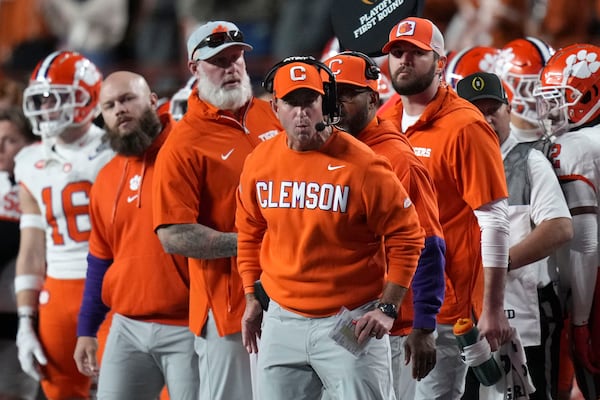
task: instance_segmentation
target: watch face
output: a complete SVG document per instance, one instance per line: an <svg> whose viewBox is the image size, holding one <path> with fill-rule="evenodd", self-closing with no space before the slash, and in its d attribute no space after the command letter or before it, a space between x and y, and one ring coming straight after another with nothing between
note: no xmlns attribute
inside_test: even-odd
<svg viewBox="0 0 600 400"><path fill-rule="evenodd" d="M379 303L377 307L385 314L390 317L395 319L396 317L397 319L397 309L396 305L388 303Z"/></svg>

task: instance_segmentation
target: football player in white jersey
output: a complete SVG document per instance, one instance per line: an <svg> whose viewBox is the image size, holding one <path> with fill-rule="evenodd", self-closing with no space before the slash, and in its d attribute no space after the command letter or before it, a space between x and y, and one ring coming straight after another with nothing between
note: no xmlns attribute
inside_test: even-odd
<svg viewBox="0 0 600 400"><path fill-rule="evenodd" d="M37 135L41 136L42 142L26 147L16 156L15 177L20 185L19 198L23 214L20 221L21 237L15 281L19 319L17 342L19 357L23 370L40 381L47 399L81 399L89 397L90 379L80 374L72 357L76 342L77 317L84 287L90 229L88 210L88 197L91 186L98 172L115 154L102 142L104 131L92 124L99 111L98 99L102 75L93 63L78 53L66 51L52 53L38 63L24 92L23 109Z"/></svg>
<svg viewBox="0 0 600 400"><path fill-rule="evenodd" d="M549 257L572 238L573 233L570 213L559 183L552 167L544 154L535 148L537 141L522 142L514 133L510 122L513 117L509 99L499 77L493 73L477 72L466 77L458 82L456 91L460 96L472 102L482 113L495 132L499 139L509 193L510 249L504 301L505 313L511 325L518 331L526 358L529 376L535 388L535 393L528 392L529 387L515 378L512 385L499 384L492 390L508 392L509 387L514 394L520 392L531 400L551 400L557 398L558 356L562 318L560 303L555 287L558 281L558 274L554 265L549 262ZM470 370L467 376L465 399L480 393L480 399L489 399L480 390L480 383ZM511 362L513 369L525 370L513 364L508 352L508 358L501 357L505 363Z"/></svg>
<svg viewBox="0 0 600 400"><path fill-rule="evenodd" d="M586 399L596 399L600 394L600 283L598 279L599 251L599 217L598 210L600 195L600 47L587 44L575 44L558 50L548 61L540 76L541 85L534 89L537 105L538 115L555 140L550 150L549 156L560 182L572 216L574 236L571 242L568 263L559 262L561 285L570 292L570 339L572 343L575 369L579 386Z"/></svg>

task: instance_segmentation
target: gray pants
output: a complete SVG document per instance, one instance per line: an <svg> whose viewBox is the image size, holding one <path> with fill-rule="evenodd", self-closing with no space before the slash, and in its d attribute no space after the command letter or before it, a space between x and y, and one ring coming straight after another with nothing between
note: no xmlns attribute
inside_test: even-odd
<svg viewBox="0 0 600 400"><path fill-rule="evenodd" d="M390 341L392 360L392 366L394 389L397 400L413 400L415 397L415 392L417 380L412 377L412 359L407 366L405 363L405 353L404 345L408 336L390 336Z"/></svg>
<svg viewBox="0 0 600 400"><path fill-rule="evenodd" d="M194 352L194 336L187 326L177 326L136 321L115 313L101 362L97 396L99 400L123 400L138 399L143 400L157 398L166 383L171 399L198 400L199 379L197 358Z"/></svg>
<svg viewBox="0 0 600 400"><path fill-rule="evenodd" d="M258 395L261 400L279 400L283 399L310 400L321 398L323 389L325 389L324 399L333 400L352 399L395 400L392 384L390 347L387 334L381 340L371 339L367 345L365 353L357 357L333 341L328 335L338 321L336 316L321 318L308 318L286 310L272 300L263 318L262 338L259 349L257 371Z"/></svg>
<svg viewBox="0 0 600 400"><path fill-rule="evenodd" d="M437 324L437 330L438 336L436 340L436 364L433 370L423 379L416 383L416 387L415 400L457 400L461 398L465 388L465 379L467 371L467 365L461 359L459 348L455 337L453 333L453 326L449 325Z"/></svg>
<svg viewBox="0 0 600 400"><path fill-rule="evenodd" d="M222 337L218 334L213 315L210 311L201 336L196 336L194 348L198 357L201 384L200 395L200 400L253 400L251 379L250 357L242 343L241 333L233 334Z"/></svg>

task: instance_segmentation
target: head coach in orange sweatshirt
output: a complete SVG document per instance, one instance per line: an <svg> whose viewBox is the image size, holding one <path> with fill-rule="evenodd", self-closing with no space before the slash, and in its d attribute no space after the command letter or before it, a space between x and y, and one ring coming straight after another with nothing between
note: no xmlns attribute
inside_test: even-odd
<svg viewBox="0 0 600 400"><path fill-rule="evenodd" d="M393 396L388 332L392 327L399 306L413 276L424 241L424 235L414 206L385 158L376 155L365 145L351 136L332 127L339 114L335 92L335 78L326 66L309 57L291 57L277 64L265 78L265 88L273 93L272 106L286 132L259 146L246 160L240 180L236 218L238 233L238 266L246 294L247 304L242 323L242 334L245 345L250 352L258 351L257 392L261 399L318 399L323 388L335 398L354 398L387 399ZM254 282L260 278L271 300L264 315L254 293ZM328 79L324 82L319 71L327 73ZM256 339L260 334L261 340L259 350ZM388 262L388 273L386 278L386 257Z"/></svg>

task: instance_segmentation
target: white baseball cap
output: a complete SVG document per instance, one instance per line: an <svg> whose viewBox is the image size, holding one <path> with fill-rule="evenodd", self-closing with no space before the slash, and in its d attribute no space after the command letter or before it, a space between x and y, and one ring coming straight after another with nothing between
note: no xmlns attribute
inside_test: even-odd
<svg viewBox="0 0 600 400"><path fill-rule="evenodd" d="M241 46L245 50L253 50L252 46L244 42L244 38L242 33L236 25L230 22L224 21L209 21L196 29L189 37L187 43L187 47L189 60L206 60L212 57L228 47L237 46Z"/></svg>

